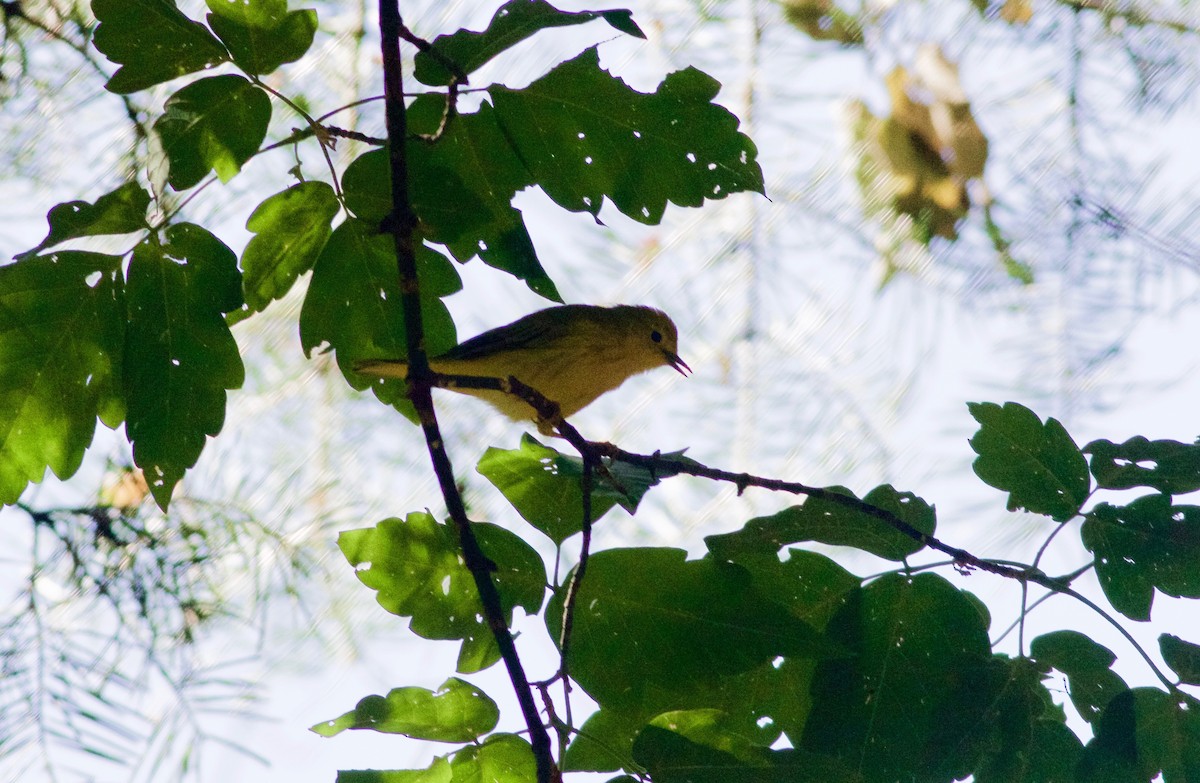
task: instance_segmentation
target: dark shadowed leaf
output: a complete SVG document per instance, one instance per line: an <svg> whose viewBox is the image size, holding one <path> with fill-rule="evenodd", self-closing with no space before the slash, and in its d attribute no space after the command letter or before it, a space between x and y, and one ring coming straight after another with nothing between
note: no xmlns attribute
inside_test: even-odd
<svg viewBox="0 0 1200 783"><path fill-rule="evenodd" d="M1081 528L1081 538L1086 548L1094 554L1097 576L1107 598L1117 610L1131 619L1149 620L1155 589L1173 597L1200 598L1200 570L1195 566L1200 560L1200 506L1172 504L1170 495L1155 494L1141 497L1124 506L1101 503L1089 512Z"/></svg>
<svg viewBox="0 0 1200 783"><path fill-rule="evenodd" d="M154 126L161 137L163 149L170 163L169 183L176 190L185 190L199 183L210 171L214 171L223 183L238 173L245 162L257 151L265 136L271 113L270 99L263 90L237 74L203 78L186 86L167 99L163 114Z"/></svg>
<svg viewBox="0 0 1200 783"><path fill-rule="evenodd" d="M543 0L510 0L498 9L485 31L476 32L463 29L452 34L439 36L433 40L432 47L441 56L457 65L464 75L468 75L502 52L518 44L543 29L580 24L599 18L621 32L641 38L646 38L633 20L631 11L623 9L571 12L561 11ZM423 51L416 54L414 77L425 85L436 86L450 84L452 73L432 54Z"/></svg>
<svg viewBox="0 0 1200 783"><path fill-rule="evenodd" d="M712 687L722 677L745 672L780 655L811 657L838 653L812 627L754 589L749 573L739 566L711 561L688 561L682 549L612 549L593 554L577 597L571 652L571 674L602 707L634 708L656 693L673 692L682 694ZM552 637L558 639L561 631L563 590L558 592L546 611L546 625Z"/></svg>
<svg viewBox="0 0 1200 783"><path fill-rule="evenodd" d="M336 350L338 363L354 388L366 388L369 384L378 398L410 416L414 415L406 396L404 381L396 379L372 379L352 373L354 361L370 358L403 358L406 354L404 319L398 280L394 238L378 232L374 225L360 220L346 220L334 230L316 262L300 316L301 345L308 356L315 350ZM439 299L462 285L451 263L441 255L420 245L416 247L427 352L435 356L455 345L455 328L445 304Z"/></svg>
<svg viewBox="0 0 1200 783"><path fill-rule="evenodd" d="M1193 685L1200 685L1200 645L1188 642L1174 635L1164 633L1159 636L1160 651L1164 660L1180 679L1182 683Z"/></svg>
<svg viewBox="0 0 1200 783"><path fill-rule="evenodd" d="M854 547L897 562L925 547L918 535L908 535L896 529L880 518L822 497L810 497L803 504L790 507L771 516L752 519L739 531L706 537L706 544L715 556L734 560L741 552L774 552L790 544L806 541ZM907 524L918 534L932 535L936 526L935 512L932 506L911 493L897 491L888 484L873 489L862 502L890 512ZM830 493L855 497L849 489L834 486L825 489Z"/></svg>
<svg viewBox="0 0 1200 783"><path fill-rule="evenodd" d="M127 293L128 321L125 352L126 430L137 465L142 468L156 502L165 510L175 484L197 460L209 436L217 435L224 423L227 390L241 387L245 373L237 346L223 316L242 305L241 280L234 254L215 236L194 224L176 224L167 229L167 243L162 245L148 240L136 246L128 273Z"/></svg>
<svg viewBox="0 0 1200 783"><path fill-rule="evenodd" d="M191 73L207 69L228 59L228 53L218 40L200 23L189 19L179 11L173 0L93 0L91 8L99 24L93 38L94 45L111 61L121 66L105 86L110 91L121 94L130 93Z"/></svg>
<svg viewBox="0 0 1200 783"><path fill-rule="evenodd" d="M969 442L978 456L973 465L975 472L985 483L1009 493L1008 510L1022 509L1063 521L1077 513L1091 490L1086 460L1070 436L1056 419L1050 418L1043 424L1033 412L1018 403L1010 402L1002 406L992 403L968 403L968 409L982 427Z"/></svg>
<svg viewBox="0 0 1200 783"><path fill-rule="evenodd" d="M151 196L136 182L131 181L97 199L94 205L84 201L72 201L56 205L47 214L49 232L37 247L18 256L22 258L69 239L81 237L130 233L147 228L146 212Z"/></svg>
<svg viewBox="0 0 1200 783"><path fill-rule="evenodd" d="M538 185L564 209L599 214L605 196L624 214L647 225L659 223L668 202L691 207L741 191L764 192L755 144L738 130L738 117L712 102L721 85L693 67L668 75L654 94L640 93L599 67L597 51L592 47L521 90L497 86L489 87L499 124Z"/></svg>
<svg viewBox="0 0 1200 783"><path fill-rule="evenodd" d="M270 73L283 64L296 61L306 53L311 46L317 26L317 13L312 10L287 11L287 0L208 0L207 5L212 12L208 16L209 24L228 49L237 65L249 74L260 75Z"/></svg>
<svg viewBox="0 0 1200 783"><path fill-rule="evenodd" d="M1084 446L1083 453L1091 455L1091 471L1099 486L1108 489L1126 489L1136 487L1151 487L1165 494L1182 494L1200 489L1200 444L1187 444L1171 440L1149 440L1140 435L1119 444L1106 440L1096 440Z"/></svg>
<svg viewBox="0 0 1200 783"><path fill-rule="evenodd" d="M793 739L797 746L814 753L836 756L860 771L865 781L946 781L967 777L985 741L980 728L986 711L996 698L1003 681L996 676L986 630L975 604L940 576L925 574L915 576L887 575L853 593L825 627L830 640L850 650L851 656L819 661L810 690L812 706L801 737Z"/></svg>
<svg viewBox="0 0 1200 783"><path fill-rule="evenodd" d="M1030 650L1032 656L1039 664L1056 669L1069 677L1069 695L1074 706L1084 720L1092 724L1099 718L1108 702L1118 694L1127 691L1128 687L1122 678L1110 669L1117 658L1111 651L1079 632L1064 630L1041 635L1033 641Z"/></svg>

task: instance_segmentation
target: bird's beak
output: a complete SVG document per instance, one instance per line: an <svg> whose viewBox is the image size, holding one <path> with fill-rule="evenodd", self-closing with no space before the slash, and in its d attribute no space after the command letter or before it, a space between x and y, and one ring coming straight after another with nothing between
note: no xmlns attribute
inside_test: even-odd
<svg viewBox="0 0 1200 783"><path fill-rule="evenodd" d="M663 351L668 364L682 375L686 377L693 370L676 354L669 351Z"/></svg>

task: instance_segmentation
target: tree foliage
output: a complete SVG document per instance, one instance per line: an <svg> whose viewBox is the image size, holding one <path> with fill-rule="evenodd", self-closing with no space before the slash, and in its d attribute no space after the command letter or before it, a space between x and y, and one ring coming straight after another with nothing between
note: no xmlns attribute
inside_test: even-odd
<svg viewBox="0 0 1200 783"><path fill-rule="evenodd" d="M578 457L526 438L516 449L491 448L476 466L531 528L468 522L455 483L439 472L449 520L418 511L342 532L337 544L368 594L421 638L459 641L457 673L469 676L502 661L517 691L523 726L477 685L453 676L435 691L402 684L312 728L325 737L354 728L450 745L426 770L344 771L341 781L553 780L562 772L612 772L615 780L944 781L1182 781L1200 777L1200 646L1177 634L1160 636L1160 663L1135 643L1121 655L1142 655L1160 682L1131 688L1112 669L1117 654L1077 631L1039 635L1012 655L1001 653L989 611L956 577L974 573L1021 583L1023 624L1031 591L1094 611L1114 625L1152 618L1155 595L1200 599L1200 509L1175 497L1200 489L1200 444L1140 438L1078 446L1061 422L1009 402L971 404L975 474L1005 495L1007 508L1045 520L1045 546L1030 564L980 557L948 541L932 502L887 484L863 494L725 471L677 454L638 455L586 440L566 421L558 429ZM643 35L628 10L567 13L539 0L506 2L483 31L462 30L425 41L403 26L392 5L380 5L385 56L403 40L416 47L413 77L428 89L406 102L393 92L402 75L387 70L389 127L401 116L408 135L375 140L315 118L267 74L308 54L317 16L274 0L210 3L205 21L189 18L170 0L95 0L95 46L115 67L106 89L125 96L169 83L173 90L147 131L166 160L166 172L142 172L91 202L73 200L50 208L46 238L0 271L0 503L16 503L30 484L78 471L98 422L123 430L154 499L165 512L177 485L223 426L228 394L242 386L245 371L234 334L309 275L298 326L305 354L333 351L349 386L369 387L351 368L368 356L437 354L457 341L445 298L463 287L454 264L478 260L512 275L548 301L561 300L512 198L532 186L567 210L599 216L605 201L636 222L657 223L670 205L690 207L765 188L755 145L717 99L718 82L692 66L667 74L652 92L640 92L601 67L595 46L558 64L522 88L488 84L470 110L459 105L470 76L501 52L554 28L601 21L625 35ZM953 239L968 209L968 181L981 179L987 148L944 56L929 52L924 79L946 76L927 103L913 99L909 74L895 73L889 119L859 113L864 193L885 194L864 208L920 244ZM706 538L702 557L664 546L590 550L592 526L616 506L635 514L643 497L666 481L707 480L806 496L802 503ZM349 163L266 196L245 219L253 236L239 257L212 229L186 220L171 195L222 185L277 148L331 147L342 136L377 146ZM369 386L381 402L422 420L436 470L446 448L431 418L430 378ZM557 651L558 671L530 683L511 630L517 609L540 618ZM831 4L790 3L792 21L816 37L857 44L862 28ZM856 574L798 543L851 547L889 562L883 574ZM1075 534L1090 558L1069 574L1045 574L1041 554ZM559 575L538 550L579 537L582 554L570 572ZM992 236L1007 273L1021 283L1029 278L997 227ZM1050 684L1065 676L1071 709L1093 732L1078 736ZM78 243L119 235L132 245L121 255L76 249ZM285 109L303 118L303 127L273 140L271 118ZM1074 585L1094 573L1110 609L1087 598ZM586 717L575 715L576 688L598 706Z"/></svg>

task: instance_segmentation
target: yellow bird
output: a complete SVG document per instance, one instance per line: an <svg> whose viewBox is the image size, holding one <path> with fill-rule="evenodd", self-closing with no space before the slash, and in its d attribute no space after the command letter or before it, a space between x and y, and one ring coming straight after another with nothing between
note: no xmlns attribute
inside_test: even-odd
<svg viewBox="0 0 1200 783"><path fill-rule="evenodd" d="M685 375L692 370L677 354L677 327L662 311L643 306L618 305L611 307L584 305L562 305L535 312L507 325L489 330L429 360L430 367L436 373L504 378L513 376L559 405L562 416L569 417L633 375L666 365ZM543 434L554 434L549 422L540 421L530 405L518 397L498 391L457 388L453 390L482 399L514 421L535 421ZM401 378L407 377L407 361L398 359L372 359L356 363L355 370L365 375Z"/></svg>

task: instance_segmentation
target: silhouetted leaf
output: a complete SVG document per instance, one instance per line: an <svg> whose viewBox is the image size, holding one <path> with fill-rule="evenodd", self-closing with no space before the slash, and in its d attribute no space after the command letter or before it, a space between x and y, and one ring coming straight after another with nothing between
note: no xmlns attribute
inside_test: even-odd
<svg viewBox="0 0 1200 783"><path fill-rule="evenodd" d="M975 472L985 483L1009 493L1008 510L1023 509L1062 521L1068 519L1077 513L1090 492L1090 481L1085 459L1073 440L1057 420L1049 418L1044 425L1033 412L1018 403L1010 402L1002 406L992 403L969 403L968 408L981 427L969 443L978 456L973 465Z"/></svg>
<svg viewBox="0 0 1200 783"><path fill-rule="evenodd" d="M49 232L38 246L22 254L18 258L27 257L66 240L79 237L131 233L147 228L146 213L151 197L137 182L131 181L98 198L94 205L84 201L71 201L56 205L47 214Z"/></svg>
<svg viewBox="0 0 1200 783"><path fill-rule="evenodd" d="M209 436L217 435L224 423L227 390L241 387L245 373L237 346L223 316L242 305L241 280L234 254L217 238L199 226L184 223L168 227L166 245L147 240L135 248L128 272L127 294L128 318L125 354L125 386L128 406L126 429L136 464L142 468L157 503L165 510L175 484L197 460Z"/></svg>
<svg viewBox="0 0 1200 783"><path fill-rule="evenodd" d="M1165 494L1182 494L1200 489L1200 444L1187 444L1171 440L1149 440L1141 436L1136 436L1119 445L1107 440L1097 440L1085 445L1083 452L1092 456L1091 471L1099 486L1108 489L1125 489L1142 486L1151 487Z"/></svg>

